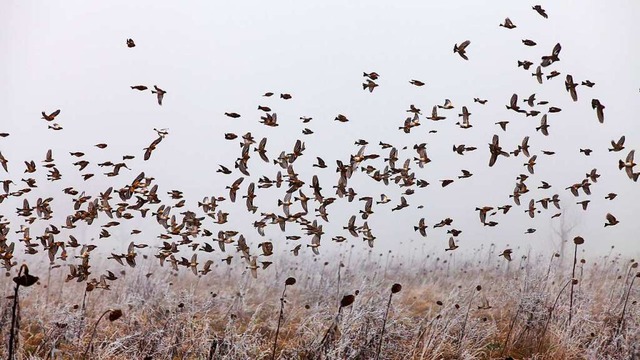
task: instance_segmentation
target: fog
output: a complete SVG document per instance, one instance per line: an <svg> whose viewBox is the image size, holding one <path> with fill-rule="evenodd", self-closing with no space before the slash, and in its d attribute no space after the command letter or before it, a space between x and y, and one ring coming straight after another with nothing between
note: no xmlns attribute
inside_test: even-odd
<svg viewBox="0 0 640 360"><path fill-rule="evenodd" d="M390 151L379 148L380 140L400 149L400 163L417 155L412 145L425 143L432 162L420 169L412 160L412 171L431 184L406 197L410 207L392 212L405 188L377 183L358 170L348 182L358 194L351 204L344 198L327 207L330 222L316 218L310 201L308 218L324 225L321 254L354 244L357 249L368 249L366 243L341 229L364 205L357 197L389 195L391 203L375 205L368 221L376 238L374 252L409 252L418 247L444 254L449 234L432 226L448 216L454 219L453 227L463 231L457 238L460 253L491 244L518 249L515 253L557 251L560 221L553 206L530 218L525 212L529 200L559 194L566 224L575 226L569 236L584 236L586 255L604 255L612 248L629 256L640 256L639 242L640 185L618 169L618 161L640 145L640 126L636 118L640 107L640 52L635 39L640 27L634 16L640 12L640 2L551 2L543 5L550 17L545 20L526 3L510 1L478 2L388 1L253 1L229 2L111 1L107 2L51 1L45 2L4 2L0 7L0 105L0 131L11 135L0 139L0 151L9 161L9 174L0 171L0 180L11 179L23 189L26 176L38 178L38 188L25 196L34 204L37 197L55 197L54 215L62 225L72 203L60 190L68 185L96 196L110 186L123 187L142 171L156 179L160 195L174 189L183 190L188 209L196 211L198 200L212 195L229 197L225 188L241 175L232 165L241 152L237 141L224 140L224 133L253 134L257 141L267 136L267 155L274 160L281 151L290 152L297 138L305 142L305 154L294 163L308 196L312 175L318 174L325 197L335 196L336 160L346 162L361 148L353 143L362 138L369 142L365 154L380 154L380 158L362 163L382 169ZM253 244L272 239L278 252L290 250L295 244L284 240L285 235L302 235L303 248L310 241L297 224L288 224L286 234L270 224L263 239L251 226L263 212L281 212L276 203L286 192L284 188L257 189L257 214L247 213L243 200L222 202L220 208L230 213L227 225L204 223L211 231L237 229ZM539 155L535 171L526 182L530 191L522 196L522 205L490 218L500 223L494 227L482 226L475 207L509 205L518 174L527 174L525 155L501 157L490 169L488 144L496 133L505 151L514 151L525 135L530 137L531 154ZM143 224L126 220L110 239L98 239L99 226L77 229L83 237L124 252L133 228L145 229L135 240L150 243L163 230L151 220ZM23 160L41 162L50 148L64 178L56 183L47 182L43 167L34 174L24 174ZM249 172L238 194L245 195L247 185L265 175L273 179L280 166L262 162L252 149ZM560 61L542 69L546 74L556 69L561 75L539 84L531 74L556 43L562 43ZM521 101L533 93L550 104L536 107L541 115L529 117L504 109L515 92L523 109L531 109ZM118 177L105 177L97 162L120 159L125 153L137 156ZM602 176L591 187L592 195L574 197L566 188L581 181L595 167ZM411 103L422 110L421 125L407 134L400 131ZM169 133L148 161L142 161L143 151L157 136L153 128L168 128ZM563 83L567 73L579 82L589 79L595 87L577 86L578 101L573 103ZM94 177L83 182L71 151L83 151ZM13 215L23 200L10 198L0 205L0 212L15 222L15 231L23 222ZM261 125L258 105L269 106L278 116L278 128ZM153 94L129 89L133 85L159 86L167 92L160 107ZM437 122L426 119L434 105L442 105L447 97L456 108L438 112L448 119ZM362 91L363 71L381 74L374 92ZM55 121L64 128L58 131L49 130L40 113L62 109ZM549 137L535 130L550 105L563 110L549 115ZM596 97L606 106L604 124L599 123L590 102ZM471 111L471 129L457 128L462 105ZM468 62L452 52L453 46L469 39ZM625 151L609 153L610 141L626 135ZM426 239L413 230L423 216L429 226ZM455 143L478 148L461 156L450 150ZM621 223L604 228L605 214L612 212ZM498 26L507 16L518 26L513 30ZM216 173L219 163L235 171L230 176ZM317 155L327 161L327 169L313 168ZM527 72L517 65L518 59L535 63ZM457 179L462 168L474 173L469 179ZM348 241L339 246L330 239L340 234ZM586 212L575 202L591 199ZM348 117L349 123L333 121L339 113ZM615 201L603 199L609 191L619 194ZM494 123L509 120L506 133ZM442 189L441 179L455 179L454 183ZM409 83L413 78L427 83L420 88ZM137 47L127 48L125 39L134 38ZM582 147L594 150L590 157L578 152ZM224 115L225 111L243 115L236 120ZM535 40L537 46L524 46L522 39ZM542 180L553 186L547 190L538 189ZM306 125L299 120L301 115L314 118ZM292 94L291 100L279 99L280 92ZM485 106L473 101L475 97L488 100ZM302 135L303 128L313 129L313 135ZM541 150L555 151L553 156L542 155ZM107 142L106 150L92 146Z"/></svg>

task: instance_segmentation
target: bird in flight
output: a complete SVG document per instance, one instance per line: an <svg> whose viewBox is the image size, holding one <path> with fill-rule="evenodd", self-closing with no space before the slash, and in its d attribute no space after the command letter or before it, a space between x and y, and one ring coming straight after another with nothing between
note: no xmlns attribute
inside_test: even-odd
<svg viewBox="0 0 640 360"><path fill-rule="evenodd" d="M461 45L455 44L454 47L453 52L456 53L458 53L460 56L461 57L466 60L469 60L466 54L466 48L470 45L470 41L468 40L465 41L460 44Z"/></svg>
<svg viewBox="0 0 640 360"><path fill-rule="evenodd" d="M162 105L164 95L166 94L166 91L165 91L157 86L155 84L154 87L155 90L152 90L152 93L157 95L157 100L159 105Z"/></svg>

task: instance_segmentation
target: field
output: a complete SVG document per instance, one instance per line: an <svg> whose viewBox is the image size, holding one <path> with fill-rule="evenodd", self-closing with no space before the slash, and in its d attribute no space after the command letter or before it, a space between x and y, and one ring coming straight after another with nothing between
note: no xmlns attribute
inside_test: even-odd
<svg viewBox="0 0 640 360"><path fill-rule="evenodd" d="M619 359L634 359L640 357L640 312L637 301L640 296L636 262L612 255L583 262L578 260L575 269L576 286L570 285L574 259L549 256L503 261L490 247L463 261L432 255L423 260L374 257L349 258L345 255L328 262L295 263L285 260L279 269L263 273L258 281L241 269L216 267L206 276L195 276L190 272L171 273L165 269L128 269L116 274L120 278L107 289L95 288L88 292L85 283L65 282L61 271L38 269L39 283L20 292L18 358L76 359L86 354L89 359L270 359L274 353L274 343L281 304L283 308L275 359L372 359L379 355L381 359ZM0 351L6 354L12 299L6 299L0 324L3 342ZM122 310L122 317L112 322L105 318L96 325L98 318L109 310ZM340 308L343 295L357 294L352 304ZM390 297L393 283L402 284L402 290ZM296 278L295 284L287 286L283 297L287 277ZM5 281L4 293L12 292L12 284Z"/></svg>
<svg viewBox="0 0 640 360"><path fill-rule="evenodd" d="M311 359L533 359L640 359L640 220L640 165L635 157L640 131L640 79L638 46L640 2L609 3L593 0L536 5L510 1L307 1L177 2L158 0L92 2L69 0L62 2L6 2L0 11L0 69L0 265L4 274L0 283L0 358L15 360L48 359Z"/></svg>

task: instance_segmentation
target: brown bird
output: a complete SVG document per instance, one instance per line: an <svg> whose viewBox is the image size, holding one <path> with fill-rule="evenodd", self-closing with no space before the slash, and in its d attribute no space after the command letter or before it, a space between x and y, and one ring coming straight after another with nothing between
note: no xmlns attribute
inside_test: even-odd
<svg viewBox="0 0 640 360"><path fill-rule="evenodd" d="M604 227L617 225L619 222L616 218L615 216L610 213L607 213L606 216L607 223L605 223Z"/></svg>
<svg viewBox="0 0 640 360"><path fill-rule="evenodd" d="M362 84L363 88L363 90L367 90L368 89L370 93L378 86L379 86L378 84L371 80L367 79L366 81L367 82Z"/></svg>
<svg viewBox="0 0 640 360"><path fill-rule="evenodd" d="M462 106L462 113L457 115L463 118L463 119L462 123L456 123L457 126L458 124L461 128L468 129L466 128L471 128L472 126L469 121L469 118L471 114L468 110L466 106Z"/></svg>
<svg viewBox="0 0 640 360"><path fill-rule="evenodd" d="M543 77L542 79L543 74L540 66L538 66L535 73L532 73L532 76L535 76L539 84L542 84L543 82Z"/></svg>
<svg viewBox="0 0 640 360"><path fill-rule="evenodd" d="M540 65L543 67L546 67L557 61L559 61L559 55L561 51L561 44L557 43L554 47L552 51L552 54L548 56L542 56L542 61Z"/></svg>
<svg viewBox="0 0 640 360"><path fill-rule="evenodd" d="M157 100L159 105L162 105L163 98L166 93L167 92L155 85L154 86L154 90L151 91L152 93L157 95Z"/></svg>
<svg viewBox="0 0 640 360"><path fill-rule="evenodd" d="M148 87L143 85L136 85L134 86L130 86L131 89L134 89L139 91L143 91L148 89Z"/></svg>
<svg viewBox="0 0 640 360"><path fill-rule="evenodd" d="M498 135L494 135L492 139L492 141L489 145L491 155L489 163L489 166L492 167L495 163L499 155L506 156L504 157L509 157L509 153L506 152L502 150L502 148L499 144L499 139Z"/></svg>
<svg viewBox="0 0 640 360"><path fill-rule="evenodd" d="M566 76L565 85L566 90L569 92L571 97L574 102L578 100L577 92L576 91L576 87L579 85L575 83L574 84L572 75L567 74Z"/></svg>
<svg viewBox="0 0 640 360"><path fill-rule="evenodd" d="M44 119L47 121L53 121L57 115L58 116L60 113L60 109L57 109L57 110L48 115L43 111L42 113L41 111L42 117L42 119Z"/></svg>
<svg viewBox="0 0 640 360"><path fill-rule="evenodd" d="M518 67L523 67L524 70L529 70L530 66L533 65L533 62L527 60L521 61L518 60L517 63Z"/></svg>
<svg viewBox="0 0 640 360"><path fill-rule="evenodd" d="M482 105L486 104L489 101L485 99L475 98L474 97L474 102L480 103Z"/></svg>
<svg viewBox="0 0 640 360"><path fill-rule="evenodd" d="M126 41L126 45L130 48L132 48L136 46L134 40L130 38L129 37Z"/></svg>
<svg viewBox="0 0 640 360"><path fill-rule="evenodd" d="M506 132L507 127L507 123L508 125L509 121L499 121L501 122L496 122L495 124L500 126L504 132L505 130Z"/></svg>
<svg viewBox="0 0 640 360"><path fill-rule="evenodd" d="M547 114L544 114L541 119L540 126L538 127L536 127L536 131L540 131L543 135L547 136L549 135L548 130L548 129L550 126L547 122Z"/></svg>
<svg viewBox="0 0 640 360"><path fill-rule="evenodd" d="M513 249L505 249L499 256L505 257L504 258L508 261L512 261L512 256L511 258L512 250Z"/></svg>
<svg viewBox="0 0 640 360"><path fill-rule="evenodd" d="M375 81L376 80L379 78L379 74L375 72L368 73L364 72L363 75L363 77L368 77L370 79Z"/></svg>
<svg viewBox="0 0 640 360"><path fill-rule="evenodd" d="M526 166L528 171L531 173L529 174L534 174L534 167L536 163L537 155L533 155L533 156L529 158L528 162L523 165Z"/></svg>
<svg viewBox="0 0 640 360"><path fill-rule="evenodd" d="M527 46L533 46L537 45L537 43L533 41L528 39L524 39L523 41L522 39L522 43Z"/></svg>
<svg viewBox="0 0 640 360"><path fill-rule="evenodd" d="M437 106L433 106L431 116L425 117L428 119L435 121L443 120L447 118L443 116L438 116L437 110Z"/></svg>
<svg viewBox="0 0 640 360"><path fill-rule="evenodd" d="M0 164L7 173L8 171L8 160L3 156L1 152L0 153Z"/></svg>
<svg viewBox="0 0 640 360"><path fill-rule="evenodd" d="M617 195L616 193L608 193L606 197L605 195L605 199L610 200L616 199Z"/></svg>
<svg viewBox="0 0 640 360"><path fill-rule="evenodd" d="M338 114L334 120L336 121L343 122L348 122L349 120L346 116L342 114Z"/></svg>
<svg viewBox="0 0 640 360"><path fill-rule="evenodd" d="M545 19L548 18L548 15L547 15L545 10L540 6L542 5L536 5L531 8L534 10Z"/></svg>
<svg viewBox="0 0 640 360"><path fill-rule="evenodd" d="M621 170L624 168L629 178L633 180L637 179L637 176L633 171L634 166L637 165L634 161L634 156L635 150L631 150L628 154L624 162L623 160L619 160L619 169Z"/></svg>
<svg viewBox="0 0 640 360"><path fill-rule="evenodd" d="M506 29L511 29L516 28L516 25L507 17L506 19L505 17L504 23L498 25L501 27L508 28Z"/></svg>
<svg viewBox="0 0 640 360"><path fill-rule="evenodd" d="M292 98L292 95L291 95L287 93L281 93L280 96L281 99L288 100Z"/></svg>
<svg viewBox="0 0 640 360"><path fill-rule="evenodd" d="M416 86L420 87L425 85L425 83L421 81L413 79L409 83Z"/></svg>
<svg viewBox="0 0 640 360"><path fill-rule="evenodd" d="M611 153L611 151L617 152L622 150L626 147L624 147L625 140L625 136L623 135L616 143L613 139L611 142L611 144L612 148L608 149Z"/></svg>
<svg viewBox="0 0 640 360"><path fill-rule="evenodd" d="M575 204L577 204L581 205L583 209L583 210L587 210L587 207L590 201L591 200L582 200L584 201L580 201Z"/></svg>
<svg viewBox="0 0 640 360"><path fill-rule="evenodd" d="M459 246L455 244L455 241L453 237L450 237L448 243L449 247L444 250L447 251L452 251L458 248Z"/></svg>
<svg viewBox="0 0 640 360"><path fill-rule="evenodd" d="M160 136L152 142L149 146L149 147L142 149L145 150L144 159L145 161L149 160L150 157L152 153L156 148L158 144L162 141L163 137L161 136Z"/></svg>
<svg viewBox="0 0 640 360"><path fill-rule="evenodd" d="M229 117L233 118L237 118L241 117L241 115L237 113L233 112L229 113L230 112L225 112L224 114Z"/></svg>
<svg viewBox="0 0 640 360"><path fill-rule="evenodd" d="M460 44L461 45L455 44L454 47L453 52L456 53L458 53L463 59L468 60L468 58L466 54L466 48L470 45L470 41L468 40L465 41Z"/></svg>
<svg viewBox="0 0 640 360"><path fill-rule="evenodd" d="M591 106L592 104L592 108L596 110L596 114L599 122L602 123L604 122L604 114L603 110L605 109L605 106L601 104L601 102L597 99L592 99Z"/></svg>
<svg viewBox="0 0 640 360"><path fill-rule="evenodd" d="M229 189L229 199L233 202L235 202L236 198L236 194L240 187L240 186L244 179L244 177L239 178L233 182L231 186L227 186L226 189Z"/></svg>
<svg viewBox="0 0 640 360"><path fill-rule="evenodd" d="M442 183L441 185L443 188L454 182L454 180L450 179L443 179L445 180L440 180L441 184Z"/></svg>
<svg viewBox="0 0 640 360"><path fill-rule="evenodd" d="M426 228L428 227L425 223L425 219L423 218L422 217L419 221L418 226L414 226L414 231L418 231L419 232L421 236L425 237L427 236L426 232Z"/></svg>

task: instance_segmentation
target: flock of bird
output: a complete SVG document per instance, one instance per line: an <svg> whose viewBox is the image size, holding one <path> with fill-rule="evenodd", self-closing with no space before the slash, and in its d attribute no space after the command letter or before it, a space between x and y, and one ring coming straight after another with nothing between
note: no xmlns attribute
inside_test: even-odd
<svg viewBox="0 0 640 360"><path fill-rule="evenodd" d="M297 140L290 152L282 151L276 156L270 156L266 137L258 140L249 132L243 135L225 133L223 139L240 142L240 153L232 165L219 165L217 172L225 176L237 174L227 187L228 193L205 197L197 203L198 209L187 210L187 202L180 190L169 190L169 200L160 200L159 187L154 178L141 173L125 186L118 189L110 187L94 196L67 186L62 192L72 198L73 210L62 224L52 224L54 197L29 199L29 192L38 185L34 173L45 171L47 180L53 182L63 178L50 149L41 164L26 160L23 173L29 178L2 180L3 192L0 196L0 204L9 198L22 198L22 205L14 212L23 222L16 231L8 218L0 214L0 260L7 271L17 264L15 235L27 254L47 253L52 267L69 266L67 280L89 281L95 286L108 288L108 282L117 278L113 271L91 278L90 258L102 239L111 237L110 229L126 221L135 222L150 215L163 228L158 237L162 242L155 255L161 265L169 263L173 269L186 268L197 274L207 274L215 262L210 259L200 265L197 253L220 251L227 255L220 260L229 264L238 253L254 277L271 263L268 259L274 252L274 242L265 240L252 249L243 233L233 230L212 230L210 223L221 229L231 215L223 210L225 202L236 202L240 193L248 212L258 218L252 224L260 238L266 238L265 228L274 226L284 232L286 240L299 243L289 251L296 256L306 248L319 255L322 241L346 242L348 237L360 238L373 247L377 236L367 222L374 210L390 208L393 213L410 207L408 197L431 184L419 176L419 170L431 162L426 143L412 145L413 155L401 159L401 151L409 149L382 142L378 144L387 157L370 151L369 141L361 139L355 142L359 149L347 159L336 160L336 183L323 187L317 174L308 179L302 178L294 167L303 157L306 147L303 141ZM488 144L488 166L492 167L501 158L523 156L528 175L522 174L517 178L508 204L476 207L480 222L489 228L498 225L498 216L521 204L521 198L531 190L526 180L533 174L540 155L554 155L552 150L533 155L528 135L511 151L503 148L496 133ZM534 130L549 137L553 114L562 111L545 101L537 101L535 93L522 100L514 93L505 108L525 117L540 117L540 125ZM360 211L350 217L343 228L344 233L327 237L322 225L328 222L328 209L342 201L363 203ZM359 195L349 182L356 173L388 186L395 186L403 192L396 202L384 193L379 196ZM561 44L556 44L549 55L543 55L532 76L541 84L560 75L556 70L545 72L560 60ZM523 211L531 218L552 207L560 211L560 194L526 201ZM100 223L99 239L94 243L78 241L72 232L80 221L90 225L101 217L109 219ZM268 188L283 189L277 202L278 212L262 212L254 202L258 192ZM125 266L136 267L139 249L154 245L146 243L131 241L125 253L111 253L107 258ZM582 193L589 196L600 175L595 168L565 190L577 197ZM126 162L136 155L123 155L122 160L97 163L107 177L120 176L122 169L131 170ZM449 237L447 251L457 250L456 239L462 231L453 227L453 218L433 221L432 228L445 228ZM457 107L447 98L442 105L435 105L425 118L432 121L445 121ZM412 104L407 111L410 115L398 129L408 134L421 125L422 110ZM565 88L572 100L577 102L579 86L591 88L596 85L588 79L577 83L569 73L565 75ZM70 152L74 164L85 182L95 175L85 170L91 163L82 152ZM277 169L272 175L251 178L250 169L256 152L260 161ZM638 181L633 149L617 163L632 181ZM144 149L143 159L148 161L169 134L168 129L154 129L158 136ZM268 106L259 105L260 123L270 127L279 126L277 114ZM472 129L470 106L462 106L455 125L464 130ZM365 71L363 91L375 92L381 74ZM63 129L55 120L62 117L60 109L49 113L42 111L42 117L55 132ZM453 52L468 61L472 50L470 40L454 45ZM603 124L605 106L596 98L590 100L597 120ZM0 151L0 163L6 175L20 173L18 166L12 166ZM423 237L427 236L430 221L421 217L413 229ZM471 172L463 169L457 179L442 179L439 186L444 187L472 176ZM610 152L625 151L625 136L611 142ZM151 91L160 106L167 95L166 91L155 85ZM36 221L47 224L43 233L32 238L31 227ZM453 145L453 151L459 155L479 149L473 146ZM320 171L329 167L328 162L318 156L312 166ZM604 227L613 226L620 222L609 212ZM516 65L528 71L534 62L520 59ZM178 253L187 246L194 252L189 260ZM516 26L508 17L500 27L513 30ZM76 260L67 256L69 248L80 248ZM508 120L495 123L503 133L507 131ZM500 255L510 261L513 249L505 249ZM334 120L341 123L350 121L344 114L338 114ZM292 94L281 93L279 99L286 102L292 99ZM553 186L543 180L537 189L547 190ZM133 85L131 90L148 91L147 85ZM243 115L228 111L225 116L236 120ZM534 10L547 19L544 9L535 5ZM474 98L474 104L485 105L489 100ZM412 79L410 85L425 86L423 81ZM131 38L125 42L130 49L137 45ZM586 210L590 199L577 202ZM525 46L536 46L535 41L522 40ZM302 116L300 120L306 125L314 119ZM314 131L305 127L302 135L311 135ZM613 200L617 195L610 192L605 199ZM109 145L102 143L94 145L103 150ZM579 149L585 155L590 155L591 149ZM276 94L268 91L262 97L269 98ZM525 233L535 233L535 228L528 228ZM133 229L132 237L143 231Z"/></svg>

